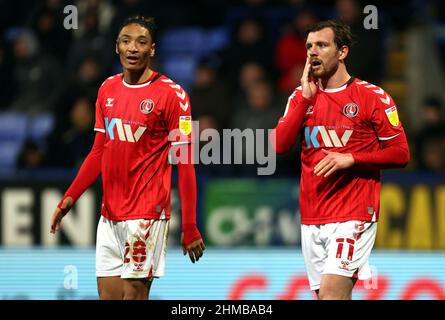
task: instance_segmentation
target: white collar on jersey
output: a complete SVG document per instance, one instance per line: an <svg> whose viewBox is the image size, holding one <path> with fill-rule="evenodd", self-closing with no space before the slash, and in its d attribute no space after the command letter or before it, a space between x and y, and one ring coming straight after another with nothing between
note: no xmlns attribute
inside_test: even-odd
<svg viewBox="0 0 445 320"><path fill-rule="evenodd" d="M325 89L322 88L321 81L319 83L319 89L324 92L329 93L333 93L341 91L345 89L348 85L348 83L347 83L342 86L337 88Z"/></svg>
<svg viewBox="0 0 445 320"><path fill-rule="evenodd" d="M329 93L333 93L338 92L343 90L347 87L354 82L355 78L355 77L352 76L343 86L337 88L327 89L322 88L322 85L320 80L318 83L319 89L324 92Z"/></svg>
<svg viewBox="0 0 445 320"><path fill-rule="evenodd" d="M146 82L146 83L135 85L127 84L129 83L125 82L124 78L122 76L122 82L126 87L131 88L139 88L147 86L152 82L150 81Z"/></svg>

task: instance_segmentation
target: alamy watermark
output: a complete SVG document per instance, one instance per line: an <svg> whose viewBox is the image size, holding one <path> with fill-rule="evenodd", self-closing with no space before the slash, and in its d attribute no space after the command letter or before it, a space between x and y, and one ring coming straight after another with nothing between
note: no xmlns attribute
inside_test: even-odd
<svg viewBox="0 0 445 320"><path fill-rule="evenodd" d="M206 165L233 164L238 165L245 164L258 166L257 171L257 175L271 175L275 173L276 167L276 154L269 138L274 129L223 129L221 133L215 129L208 128L201 131L199 129L199 121L191 121L192 128L190 134L185 134L178 129L170 131L169 140L172 144L170 151L169 160L171 164L184 163L201 164ZM189 154L188 149L183 146L192 141L192 154Z"/></svg>
<svg viewBox="0 0 445 320"><path fill-rule="evenodd" d="M363 281L363 285L364 289L369 290L374 290L378 289L378 271L376 266L370 265L371 272L371 276L370 278Z"/></svg>
<svg viewBox="0 0 445 320"><path fill-rule="evenodd" d="M66 7L65 5L63 12L66 16L64 19L63 24L64 28L68 30L73 29L78 29L78 10L76 6L74 5L67 5Z"/></svg>
<svg viewBox="0 0 445 320"><path fill-rule="evenodd" d="M64 275L65 273L64 282L64 288L67 290L77 290L78 288L78 271L76 266L72 265L68 265L64 267Z"/></svg>
<svg viewBox="0 0 445 320"><path fill-rule="evenodd" d="M368 15L364 18L363 25L366 30L374 29L378 29L378 10L376 6L374 5L366 5L363 10L363 13Z"/></svg>
<svg viewBox="0 0 445 320"><path fill-rule="evenodd" d="M64 28L68 30L73 29L78 29L78 8L74 5L65 5L63 12L66 16L63 22ZM366 5L363 9L363 13L367 15L364 19L363 25L366 30L374 29L378 29L378 8L374 5Z"/></svg>

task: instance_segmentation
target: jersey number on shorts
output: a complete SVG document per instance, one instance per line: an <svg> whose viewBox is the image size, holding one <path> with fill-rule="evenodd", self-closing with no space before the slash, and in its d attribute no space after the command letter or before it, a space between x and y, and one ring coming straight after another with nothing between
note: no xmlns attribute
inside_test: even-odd
<svg viewBox="0 0 445 320"><path fill-rule="evenodd" d="M336 241L338 244L336 256L336 258L341 259L341 257L343 253L344 244L346 243L349 244L348 250L347 253L347 260L352 261L352 256L353 258L355 240L354 239L346 238L337 238Z"/></svg>
<svg viewBox="0 0 445 320"><path fill-rule="evenodd" d="M130 247L128 242L126 242L125 245L124 263L130 263L130 259L128 258L128 254L130 250Z"/></svg>
<svg viewBox="0 0 445 320"><path fill-rule="evenodd" d="M133 244L133 250L132 255L133 261L137 263L141 263L145 261L146 259L146 244L142 241L138 240L140 241L135 241ZM128 242L126 242L125 245L124 263L130 263L130 258L128 258L128 255L130 251L130 246Z"/></svg>

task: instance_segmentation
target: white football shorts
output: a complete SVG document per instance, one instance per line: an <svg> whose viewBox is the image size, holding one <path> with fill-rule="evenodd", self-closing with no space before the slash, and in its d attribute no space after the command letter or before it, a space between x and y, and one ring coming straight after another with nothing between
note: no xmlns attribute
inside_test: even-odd
<svg viewBox="0 0 445 320"><path fill-rule="evenodd" d="M325 225L301 225L302 237L302 241L301 245L311 290L318 290L320 287L321 279L323 274L332 274L356 278L363 280L371 278L371 272L368 260L376 238L377 222L358 221L354 220L344 222L324 224Z"/></svg>
<svg viewBox="0 0 445 320"><path fill-rule="evenodd" d="M112 221L102 216L99 221L97 230L96 253L96 277L106 277L119 276L125 279L135 279L159 277L164 275L167 242L168 234L169 220L163 219L141 219L122 221Z"/></svg>

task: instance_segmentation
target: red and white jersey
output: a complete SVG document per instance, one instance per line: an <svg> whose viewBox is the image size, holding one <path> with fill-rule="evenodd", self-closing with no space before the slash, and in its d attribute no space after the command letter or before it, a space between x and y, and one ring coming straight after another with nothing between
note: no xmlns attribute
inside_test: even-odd
<svg viewBox="0 0 445 320"><path fill-rule="evenodd" d="M316 225L353 220L372 221L378 221L381 170L377 168L354 167L344 170L340 170L326 178L314 175L314 168L319 161L325 157L321 148L334 152L346 153L361 152L375 152L381 148L380 142L394 138L404 133L402 125L398 118L397 109L393 100L383 89L367 82L352 78L348 83L339 88L333 89L325 89L319 88L314 100L307 110L304 120L301 136L302 148L301 157L302 167L300 187L300 211L302 224ZM289 104L298 102L302 97L302 91L299 87L289 99Z"/></svg>
<svg viewBox="0 0 445 320"><path fill-rule="evenodd" d="M101 214L110 220L122 220L170 218L171 166L168 161L168 156L171 144L169 140L169 133L174 130L177 137L184 143L191 143L191 108L188 96L182 88L167 77L155 72L145 84L131 85L125 82L121 73L107 79L99 89L96 107L95 131L106 133L106 140L102 160L101 171L103 183L103 200Z"/></svg>

